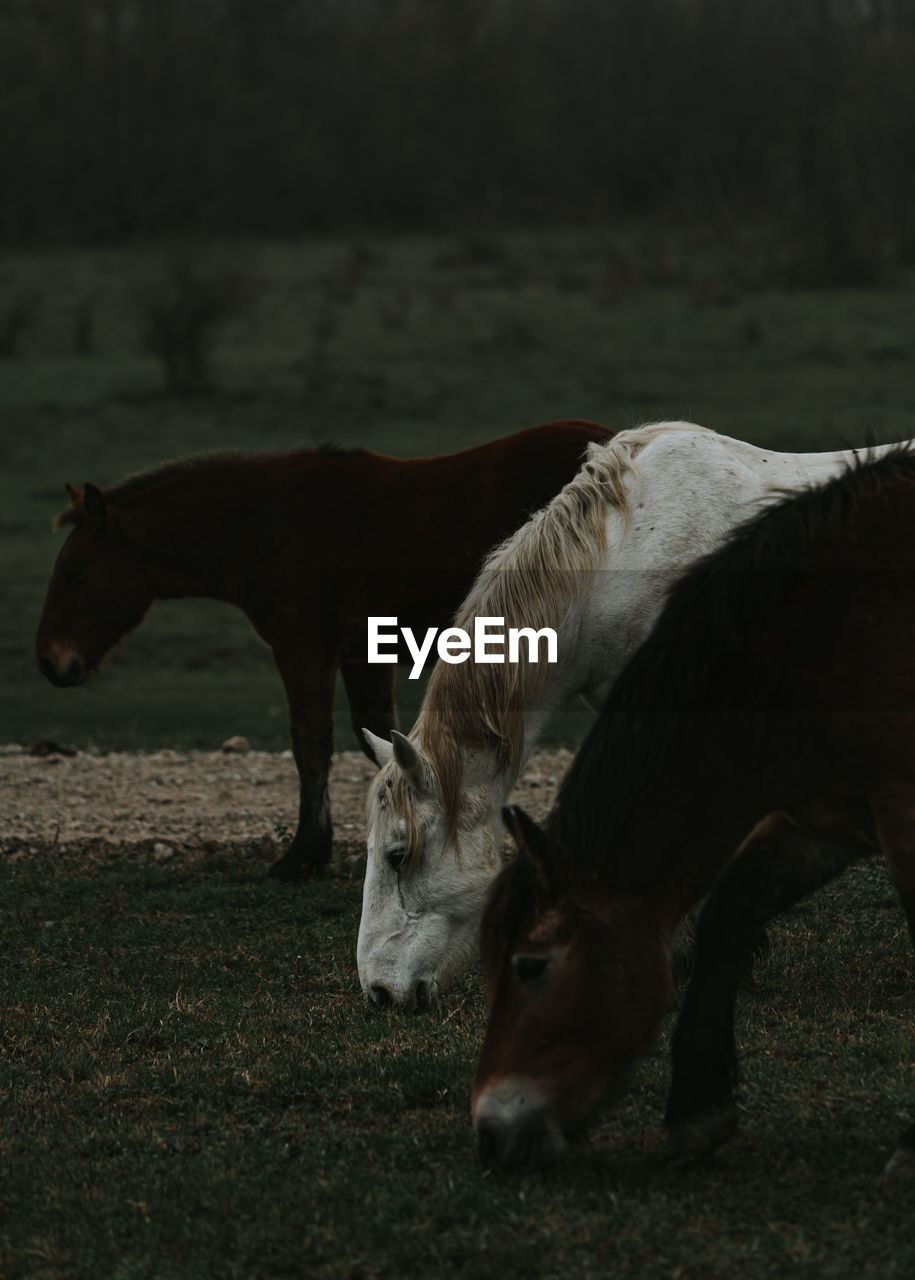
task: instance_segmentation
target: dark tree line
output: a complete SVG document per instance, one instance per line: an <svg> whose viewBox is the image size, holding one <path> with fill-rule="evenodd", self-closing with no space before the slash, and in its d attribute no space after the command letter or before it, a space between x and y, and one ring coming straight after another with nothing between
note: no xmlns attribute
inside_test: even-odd
<svg viewBox="0 0 915 1280"><path fill-rule="evenodd" d="M0 0L0 236L7 244L197 233L287 233L364 228L428 228L519 223L590 222L615 217L696 219L724 223L772 218L842 274L854 276L857 259L909 262L915 250L915 0L65 0Z"/></svg>

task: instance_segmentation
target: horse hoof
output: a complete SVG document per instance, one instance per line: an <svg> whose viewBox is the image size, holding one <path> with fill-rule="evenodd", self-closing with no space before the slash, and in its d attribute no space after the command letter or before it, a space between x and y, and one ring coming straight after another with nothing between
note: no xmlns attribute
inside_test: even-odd
<svg viewBox="0 0 915 1280"><path fill-rule="evenodd" d="M678 1124L670 1129L668 1144L668 1161L674 1167L683 1167L709 1156L734 1135L739 1123L739 1112L735 1103L710 1109L685 1122Z"/></svg>
<svg viewBox="0 0 915 1280"><path fill-rule="evenodd" d="M282 882L291 882L321 878L328 872L328 862L323 862L319 864L310 863L297 856L290 851L268 868L268 876Z"/></svg>
<svg viewBox="0 0 915 1280"><path fill-rule="evenodd" d="M288 854L284 856L270 866L268 870L268 876L277 880L285 882L291 882L302 878L302 864L289 858Z"/></svg>

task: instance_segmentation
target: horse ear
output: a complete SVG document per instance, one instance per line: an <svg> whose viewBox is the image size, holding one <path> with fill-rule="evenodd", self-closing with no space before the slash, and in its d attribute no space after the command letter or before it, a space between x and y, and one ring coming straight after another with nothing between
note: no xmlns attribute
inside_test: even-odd
<svg viewBox="0 0 915 1280"><path fill-rule="evenodd" d="M567 860L563 848L556 842L519 806L513 805L502 809L503 821L516 844L519 854L530 862L548 889L558 892L567 879Z"/></svg>
<svg viewBox="0 0 915 1280"><path fill-rule="evenodd" d="M390 742L374 734L367 727L361 730L363 737L374 757L375 761L380 767L386 764L393 758L394 750Z"/></svg>
<svg viewBox="0 0 915 1280"><path fill-rule="evenodd" d="M104 526L106 520L107 504L102 492L94 485L86 483L84 487L83 498L88 526L91 533L98 533Z"/></svg>
<svg viewBox="0 0 915 1280"><path fill-rule="evenodd" d="M429 791L433 771L427 758L411 740L396 730L392 730L392 742L394 758L410 787L420 795Z"/></svg>
<svg viewBox="0 0 915 1280"><path fill-rule="evenodd" d="M59 513L52 521L52 530L56 532L66 526L76 524L78 511L82 505L84 496L81 490L69 483L65 483L65 490L72 505L64 511Z"/></svg>

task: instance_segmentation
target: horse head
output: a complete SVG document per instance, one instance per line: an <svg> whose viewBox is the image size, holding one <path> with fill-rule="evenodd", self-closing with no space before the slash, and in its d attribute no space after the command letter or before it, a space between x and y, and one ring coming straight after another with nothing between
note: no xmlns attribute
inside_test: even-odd
<svg viewBox="0 0 915 1280"><path fill-rule="evenodd" d="M473 1083L472 1111L479 1152L484 1164L539 1165L554 1161L586 1130L600 1104L620 1089L632 1064L650 1043L670 998L668 935L656 911L637 895L609 893L575 867L573 857L518 809L505 810L505 819L518 845L518 856L496 879L485 911L481 937L490 1006L489 1020Z"/></svg>
<svg viewBox="0 0 915 1280"><path fill-rule="evenodd" d="M117 510L94 485L86 484L82 490L66 485L72 505L55 519L55 528L71 526L70 534L60 550L49 582L36 637L36 658L40 670L53 685L67 687L83 683L115 644L142 621L154 597L148 573L132 550L118 519Z"/></svg>
<svg viewBox="0 0 915 1280"><path fill-rule="evenodd" d="M464 761L454 823L450 821L443 800L442 783L432 762L416 742L395 731L390 742L363 731L381 767L367 800L367 864L357 952L360 979L365 995L375 1003L419 1008L433 1002L446 979L475 956L478 925L488 887L500 864L502 838L498 809L493 812L486 769L475 767L472 755Z"/></svg>

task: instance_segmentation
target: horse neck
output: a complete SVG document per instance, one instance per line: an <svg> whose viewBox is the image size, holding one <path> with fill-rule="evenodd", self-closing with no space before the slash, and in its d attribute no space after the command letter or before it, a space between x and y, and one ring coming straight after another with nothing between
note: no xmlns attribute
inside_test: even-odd
<svg viewBox="0 0 915 1280"><path fill-rule="evenodd" d="M591 616L599 575L610 565L623 567L628 523L617 509L608 508L605 521L605 547L601 560L587 576L578 578L578 591L570 591L562 618L557 628L557 663L547 667L542 683L524 698L522 711L523 729L522 747L517 769L500 769L496 762L491 765L501 785L495 791L500 803L504 802L551 721L574 694L587 695L595 706L604 700L609 684L622 666L628 651L618 647L616 636L605 634L605 623ZM630 625L630 611L626 611L626 623Z"/></svg>
<svg viewBox="0 0 915 1280"><path fill-rule="evenodd" d="M265 492L261 470L246 469L242 459L223 462L209 475L192 467L171 477L146 493L142 491L119 507L119 521L128 542L146 563L156 598L202 596L238 603L233 573L253 515L264 507Z"/></svg>
<svg viewBox="0 0 915 1280"><path fill-rule="evenodd" d="M521 711L520 748L516 757L501 751L484 725L474 723L471 733L457 737L452 733L448 704L441 701L431 684L417 724L419 743L438 767L446 794L461 792L461 808L487 808L496 827L501 828L501 811L549 722L573 693L584 689L588 681L575 645L580 619L575 608L571 608L557 631L557 663L548 666L543 682L531 696L524 698ZM466 697L472 700L472 690L466 690Z"/></svg>
<svg viewBox="0 0 915 1280"><path fill-rule="evenodd" d="M604 752L583 748L569 772L549 823L555 835L576 857L576 871L593 876L611 892L635 893L672 908L678 918L706 892L752 828L774 805L766 784L766 760L784 744L776 732L771 742L760 735L743 736L739 713L692 713L675 750L633 776L616 771ZM636 716L629 714L634 738ZM644 711L637 718L644 727ZM616 788L627 789L621 798Z"/></svg>
<svg viewBox="0 0 915 1280"><path fill-rule="evenodd" d="M518 768L512 772L506 771L507 796L539 742L546 728L573 694L584 692L588 683L588 673L577 651L568 643L566 657L563 661L563 637L567 627L559 629L558 642L559 662L548 673L537 698L525 703L523 713L523 743Z"/></svg>

